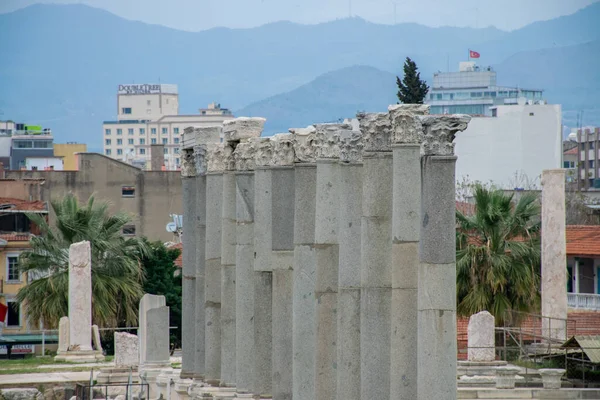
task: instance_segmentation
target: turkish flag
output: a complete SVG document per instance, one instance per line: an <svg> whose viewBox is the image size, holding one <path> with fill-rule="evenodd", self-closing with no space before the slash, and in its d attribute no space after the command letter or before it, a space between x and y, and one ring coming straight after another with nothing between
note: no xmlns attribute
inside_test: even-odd
<svg viewBox="0 0 600 400"><path fill-rule="evenodd" d="M470 58L480 58L480 54L479 53L475 51L469 50L470 56Z"/></svg>
<svg viewBox="0 0 600 400"><path fill-rule="evenodd" d="M0 303L0 322L4 322L7 314L8 308L8 306L4 304Z"/></svg>

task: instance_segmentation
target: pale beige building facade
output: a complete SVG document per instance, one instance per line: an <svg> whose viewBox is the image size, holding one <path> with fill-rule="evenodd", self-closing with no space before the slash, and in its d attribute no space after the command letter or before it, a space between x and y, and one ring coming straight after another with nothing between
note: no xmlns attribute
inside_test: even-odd
<svg viewBox="0 0 600 400"><path fill-rule="evenodd" d="M145 84L141 85L119 85L117 96L117 120L103 122L103 137L104 155L146 169L150 169L150 145L155 144L164 145L164 169L169 170L179 169L181 162L181 145L183 132L186 127L196 127L222 125L223 121L234 117L228 109L221 108L220 104L212 103L206 108L200 109L198 114L186 115L179 114L179 102L177 85L165 84Z"/></svg>

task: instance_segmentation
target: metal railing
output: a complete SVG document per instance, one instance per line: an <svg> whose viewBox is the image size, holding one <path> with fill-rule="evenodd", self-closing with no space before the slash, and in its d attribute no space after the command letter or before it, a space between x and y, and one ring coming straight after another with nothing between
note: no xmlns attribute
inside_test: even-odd
<svg viewBox="0 0 600 400"><path fill-rule="evenodd" d="M600 295L595 294L577 293L567 293L568 307L582 309L596 310L600 310Z"/></svg>

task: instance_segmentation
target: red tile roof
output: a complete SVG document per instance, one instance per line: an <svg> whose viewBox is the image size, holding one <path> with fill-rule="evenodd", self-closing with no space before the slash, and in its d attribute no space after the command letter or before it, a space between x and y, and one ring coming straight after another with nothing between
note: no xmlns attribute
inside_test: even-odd
<svg viewBox="0 0 600 400"><path fill-rule="evenodd" d="M175 259L174 263L178 268L182 268L183 260L182 262L183 247L182 243L178 243L170 246L168 247L171 249L179 249L180 251L180 253L176 260Z"/></svg>
<svg viewBox="0 0 600 400"><path fill-rule="evenodd" d="M12 198L8 198L0 197L0 213L2 209L24 211L47 211L46 202L42 201L27 201L19 199Z"/></svg>
<svg viewBox="0 0 600 400"><path fill-rule="evenodd" d="M564 152L564 155L577 155L579 151L577 146L573 148L568 150Z"/></svg>
<svg viewBox="0 0 600 400"><path fill-rule="evenodd" d="M26 233L0 233L0 239L3 240L10 242L19 241L29 241L31 235Z"/></svg>
<svg viewBox="0 0 600 400"><path fill-rule="evenodd" d="M596 225L585 226L581 225L569 225L566 229L567 255L574 256L600 256L600 226Z"/></svg>

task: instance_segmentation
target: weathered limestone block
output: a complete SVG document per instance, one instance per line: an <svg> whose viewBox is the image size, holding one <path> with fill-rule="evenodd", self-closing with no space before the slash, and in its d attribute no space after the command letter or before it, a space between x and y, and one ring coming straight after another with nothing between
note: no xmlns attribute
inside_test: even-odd
<svg viewBox="0 0 600 400"><path fill-rule="evenodd" d="M69 251L69 310L70 332L70 351L93 351L91 346L92 340L91 336L92 314L92 295L91 272L91 247L88 241L71 244Z"/></svg>
<svg viewBox="0 0 600 400"><path fill-rule="evenodd" d="M429 114L429 105L405 104L398 105L390 105L388 109L392 128L392 143L415 144L421 144L423 140L423 127L421 121L417 116Z"/></svg>
<svg viewBox="0 0 600 400"><path fill-rule="evenodd" d="M273 143L269 137L263 137L252 140L255 145L255 151L254 155L255 159L255 166L269 166L271 163L273 155Z"/></svg>
<svg viewBox="0 0 600 400"><path fill-rule="evenodd" d="M235 162L235 169L238 171L247 171L254 170L256 166L256 160L255 162L257 144L261 143L257 140L249 140L249 141L240 143L237 145L233 153L233 155Z"/></svg>
<svg viewBox="0 0 600 400"><path fill-rule="evenodd" d="M314 126L310 126L306 128L290 128L289 130L293 135L293 139L295 158L294 162L314 163L316 159L316 130Z"/></svg>
<svg viewBox="0 0 600 400"><path fill-rule="evenodd" d="M517 375L520 370L518 367L505 367L498 367L496 370L496 389L514 389L516 380L517 379Z"/></svg>
<svg viewBox="0 0 600 400"><path fill-rule="evenodd" d="M7 400L44 400L43 394L38 391L37 389L33 388L17 388L13 389L0 389L0 398Z"/></svg>
<svg viewBox="0 0 600 400"><path fill-rule="evenodd" d="M294 136L290 134L277 134L271 137L271 141L273 145L272 156L272 160L271 165L276 166L289 166L293 165L295 159L294 144Z"/></svg>
<svg viewBox="0 0 600 400"><path fill-rule="evenodd" d="M221 138L223 134L223 127L219 125L209 126L197 127L193 128L193 132L195 136L195 144L203 144L216 143L220 142Z"/></svg>
<svg viewBox="0 0 600 400"><path fill-rule="evenodd" d="M460 131L464 131L467 127L471 117L467 115L455 114L457 115L432 115L419 117L424 129L423 145L422 150L424 155L450 156L454 154L454 145L453 141L456 133Z"/></svg>
<svg viewBox="0 0 600 400"><path fill-rule="evenodd" d="M193 148L182 149L181 166L181 173L182 177L196 177L196 165Z"/></svg>
<svg viewBox="0 0 600 400"><path fill-rule="evenodd" d="M389 113L360 113L356 115L359 121L360 131L362 132L364 143L364 152L372 152L391 151L391 134L392 136L391 122L389 117Z"/></svg>
<svg viewBox="0 0 600 400"><path fill-rule="evenodd" d="M340 154L340 138L343 136L348 136L352 129L351 125L347 124L316 124L315 127L316 131L315 134L316 156L317 159L332 159L339 158Z"/></svg>
<svg viewBox="0 0 600 400"><path fill-rule="evenodd" d="M115 353L114 361L116 367L134 367L138 365L139 361L139 344L138 337L139 336L123 332L114 332L114 355Z"/></svg>
<svg viewBox="0 0 600 400"><path fill-rule="evenodd" d="M145 294L140 301L139 308L139 329L138 329L140 365L144 364L148 359L148 355L155 349L149 348L149 342L148 333L149 329L148 312L153 309L164 307L166 304L166 300L164 296L160 295ZM168 321L167 323L167 338L168 336Z"/></svg>
<svg viewBox="0 0 600 400"><path fill-rule="evenodd" d="M208 155L208 149L206 144L203 144L194 146L194 154L196 175L205 175L207 171Z"/></svg>
<svg viewBox="0 0 600 400"><path fill-rule="evenodd" d="M363 150L364 148L363 137L360 131L352 131L340 139L340 152L339 157L341 162L348 163L358 163L362 162Z"/></svg>
<svg viewBox="0 0 600 400"><path fill-rule="evenodd" d="M69 317L65 316L60 318L59 325L59 342L58 349L57 353L59 354L67 352L70 344L69 336L70 334Z"/></svg>
<svg viewBox="0 0 600 400"><path fill-rule="evenodd" d="M567 370L563 369L540 369L539 372L541 376L544 389L552 389L556 390L561 388L561 379Z"/></svg>
<svg viewBox="0 0 600 400"><path fill-rule="evenodd" d="M239 141L256 137L260 137L265 123L267 119L256 117L239 117L223 122L223 137L226 142L235 141Z"/></svg>
<svg viewBox="0 0 600 400"><path fill-rule="evenodd" d="M152 308L146 312L146 317L145 348L145 364L154 365L169 365L169 307L163 306L156 308Z"/></svg>
<svg viewBox="0 0 600 400"><path fill-rule="evenodd" d="M495 318L486 310L470 316L468 327L468 361L491 361L495 360L495 340L494 336L495 324Z"/></svg>
<svg viewBox="0 0 600 400"><path fill-rule="evenodd" d="M207 172L221 172L225 170L226 164L226 160L224 156L224 143L211 143L207 145L208 156L207 163Z"/></svg>

